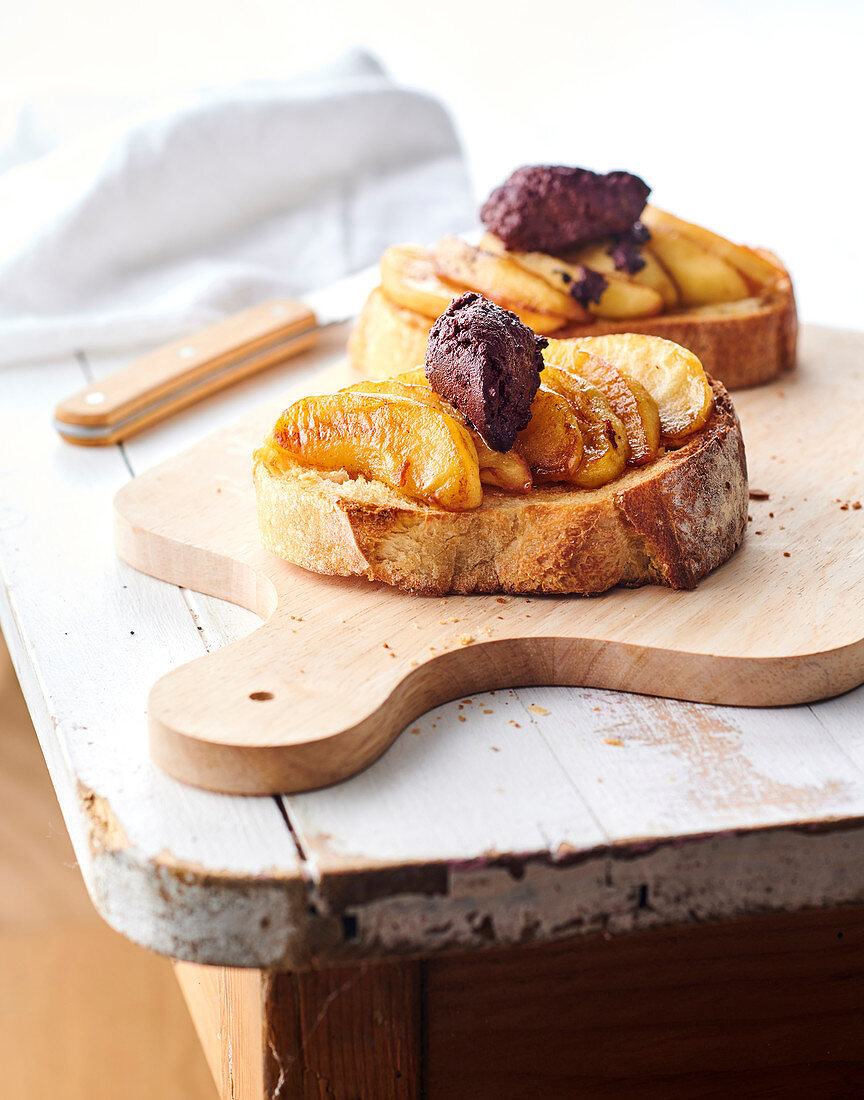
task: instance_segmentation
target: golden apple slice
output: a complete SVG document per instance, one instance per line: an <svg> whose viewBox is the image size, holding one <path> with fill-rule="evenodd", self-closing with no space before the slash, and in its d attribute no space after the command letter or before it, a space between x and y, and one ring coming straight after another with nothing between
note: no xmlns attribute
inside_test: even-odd
<svg viewBox="0 0 864 1100"><path fill-rule="evenodd" d="M605 276L644 286L660 295L664 307L668 309L677 305L680 300L679 292L674 282L657 257L643 247L639 247L639 255L646 265L637 272L631 273L617 269L605 243L598 243L587 246L571 256L573 260L601 273Z"/></svg>
<svg viewBox="0 0 864 1100"><path fill-rule="evenodd" d="M750 284L751 291L760 290L777 280L777 268L750 248L735 244L727 239L701 226L686 221L658 208L648 205L640 218L652 231L672 233L685 237L725 260L737 269Z"/></svg>
<svg viewBox="0 0 864 1100"><path fill-rule="evenodd" d="M661 441L661 433L659 411L657 403L642 384L629 375L621 372L621 376L633 394L637 404L642 423L648 453L654 458L658 455Z"/></svg>
<svg viewBox="0 0 864 1100"><path fill-rule="evenodd" d="M580 278L582 273L578 267L551 255L540 252L509 252L501 240L494 234L486 232L481 239L480 248L511 261L525 271L542 279L551 289L567 296L572 304L570 319L574 321L589 321L590 316L587 310L569 294L569 288L575 278Z"/></svg>
<svg viewBox="0 0 864 1100"><path fill-rule="evenodd" d="M608 284L598 303L589 303L588 309L596 317L612 320L626 320L654 316L663 310L663 299L659 292L648 286L611 274L605 274Z"/></svg>
<svg viewBox="0 0 864 1100"><path fill-rule="evenodd" d="M414 401L381 397L375 394L343 392L335 395L307 397L293 404L281 416L274 429L271 440L280 449L301 464L325 470L344 470L351 476L363 476L384 483L422 501L454 512L478 507L483 500L476 449L469 433L454 417Z"/></svg>
<svg viewBox="0 0 864 1100"><path fill-rule="evenodd" d="M475 247L458 238L450 236L444 238L433 250L433 261L438 272L442 277L468 286L522 317L524 309L545 316L569 320L583 320L583 312L571 296L550 286L542 279L526 271L507 257L494 254Z"/></svg>
<svg viewBox="0 0 864 1100"><path fill-rule="evenodd" d="M581 311L581 317L572 320L589 320L591 315L608 319L622 319L652 316L662 311L664 299L661 294L650 286L637 284L616 272L611 257L606 256L605 271L583 259L581 254L564 259L540 252L510 252L505 250L502 242L492 234L486 234L483 238L493 250L500 250L509 260L542 279L551 287L564 292ZM569 287L583 276L582 266L601 271L609 284L597 303L588 303L587 310L569 294Z"/></svg>
<svg viewBox="0 0 864 1100"><path fill-rule="evenodd" d="M408 244L389 247L382 256L380 265L382 285L385 295L398 306L414 311L434 320L447 308L451 300L464 291L468 287L457 287L442 280L438 274L427 249L417 245Z"/></svg>
<svg viewBox="0 0 864 1100"><path fill-rule="evenodd" d="M527 426L518 435L513 449L528 463L535 482L546 483L563 481L572 483L583 459L583 441L579 422L566 397L541 386L535 395L531 409L531 418Z"/></svg>
<svg viewBox="0 0 864 1100"><path fill-rule="evenodd" d="M532 487L531 471L525 460L515 452L502 453L491 448L461 413L432 390L423 372L419 370L405 373L399 377L377 381L361 381L340 392L364 393L416 402L454 417L469 433L476 449L481 482L516 493L528 493Z"/></svg>
<svg viewBox="0 0 864 1100"><path fill-rule="evenodd" d="M741 273L723 258L684 236L661 228L653 228L650 243L644 247L656 254L679 288L682 306L696 306L737 300L748 296L750 292Z"/></svg>
<svg viewBox="0 0 864 1100"><path fill-rule="evenodd" d="M568 341L552 341L543 353L546 364L540 379L550 388L559 389L567 384L562 375L577 376L597 387L606 395L614 412L624 425L629 447L627 465L640 466L652 461L657 457L659 438L653 440L649 430L657 414L655 405L654 417L649 414L649 424L645 423L639 398L628 380L611 364ZM649 395L645 396L653 403Z"/></svg>
<svg viewBox="0 0 864 1100"><path fill-rule="evenodd" d="M627 333L574 339L565 343L578 346L610 362L620 373L628 375L644 386L658 406L663 442L677 442L697 431L706 423L713 409L713 392L700 361L692 352L670 341L655 336Z"/></svg>
<svg viewBox="0 0 864 1100"><path fill-rule="evenodd" d="M425 369L421 366L409 371L399 373L394 376L394 380L409 385L423 386L428 389L432 389L425 374Z"/></svg>
<svg viewBox="0 0 864 1100"><path fill-rule="evenodd" d="M623 472L629 455L629 445L625 427L603 392L583 379L554 368L546 368L543 373L546 386L566 399L578 422L583 441L583 455L580 464L568 480L584 488L596 488L611 481Z"/></svg>

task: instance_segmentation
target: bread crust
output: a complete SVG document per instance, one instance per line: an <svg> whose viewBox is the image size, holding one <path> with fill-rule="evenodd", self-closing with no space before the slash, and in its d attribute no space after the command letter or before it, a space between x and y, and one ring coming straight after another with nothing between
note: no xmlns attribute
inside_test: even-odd
<svg viewBox="0 0 864 1100"><path fill-rule="evenodd" d="M651 583L686 590L731 556L740 543L747 523L748 493L746 463L740 425L725 388L714 382L714 410L705 427L677 450L668 451L650 466L628 470L621 478L596 490L583 490L561 485L540 487L524 497L485 488L483 505L470 512L448 512L418 503L378 482L334 476L300 466L287 457L282 470L259 458L254 471L261 541L267 549L300 566L323 574L366 577L424 595L455 593L550 593L597 594L617 585L633 587Z"/></svg>
<svg viewBox="0 0 864 1100"><path fill-rule="evenodd" d="M797 347L797 315L792 282L784 271L770 295L725 307L707 307L704 312L669 313L647 318L618 321L597 320L587 324L572 325L549 334L557 339L629 332L660 336L688 348L699 358L707 373L732 390L763 384L795 366ZM427 333L433 322L419 314L392 304L380 288L374 291L357 318L349 344L349 356L354 367L367 376L381 378L412 369L423 363Z"/></svg>

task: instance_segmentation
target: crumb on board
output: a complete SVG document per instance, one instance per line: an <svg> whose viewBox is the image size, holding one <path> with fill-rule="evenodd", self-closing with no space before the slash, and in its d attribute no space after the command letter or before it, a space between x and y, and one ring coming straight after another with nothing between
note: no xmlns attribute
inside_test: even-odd
<svg viewBox="0 0 864 1100"><path fill-rule="evenodd" d="M537 704L531 704L526 708L531 712L540 716L549 716L551 712L547 709Z"/></svg>
<svg viewBox="0 0 864 1100"><path fill-rule="evenodd" d="M770 499L770 494L765 490L754 488L749 489L749 498L752 500L757 500L761 501Z"/></svg>
<svg viewBox="0 0 864 1100"><path fill-rule="evenodd" d="M501 750L496 746L490 746L491 750L491 751L498 752Z"/></svg>
<svg viewBox="0 0 864 1100"><path fill-rule="evenodd" d="M621 738L615 737L604 737L604 743L611 746L623 747L624 743Z"/></svg>
<svg viewBox="0 0 864 1100"><path fill-rule="evenodd" d="M455 638L460 646L466 646L471 644L475 640L473 636L469 634L460 634Z"/></svg>
<svg viewBox="0 0 864 1100"><path fill-rule="evenodd" d="M511 719L510 721L509 719L509 724L510 724L517 728L521 728L519 723Z"/></svg>
<svg viewBox="0 0 864 1100"><path fill-rule="evenodd" d="M490 708L483 708L483 713L486 714L491 714L495 712Z"/></svg>
<svg viewBox="0 0 864 1100"><path fill-rule="evenodd" d="M467 720L465 716L460 714L459 716L458 714L458 720L461 722L466 722Z"/></svg>
<svg viewBox="0 0 864 1100"><path fill-rule="evenodd" d="M786 551L784 551L783 554L783 556L787 558L791 557L791 556L790 552Z"/></svg>
<svg viewBox="0 0 864 1100"><path fill-rule="evenodd" d="M410 731L413 734L420 734L421 730L420 731L420 727L412 727Z"/></svg>

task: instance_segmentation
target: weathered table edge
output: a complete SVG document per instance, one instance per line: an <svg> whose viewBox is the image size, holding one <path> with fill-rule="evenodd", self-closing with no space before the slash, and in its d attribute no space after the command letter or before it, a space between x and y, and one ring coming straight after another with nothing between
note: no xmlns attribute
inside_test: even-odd
<svg viewBox="0 0 864 1100"><path fill-rule="evenodd" d="M864 902L864 817L844 818L831 822L789 824L671 839L633 840L585 851L488 852L477 859L352 869L348 860L340 870L318 877L308 863L301 877L279 873L239 876L176 860L167 853L150 859L129 843L100 792L76 788L61 755L35 673L29 670L5 588L0 601L0 620L51 774L69 780L57 793L91 899L104 920L132 941L159 954L194 963L275 970L300 970L381 958L422 956L565 939L601 931L615 935L638 930ZM206 917L208 934L202 937L202 916Z"/></svg>

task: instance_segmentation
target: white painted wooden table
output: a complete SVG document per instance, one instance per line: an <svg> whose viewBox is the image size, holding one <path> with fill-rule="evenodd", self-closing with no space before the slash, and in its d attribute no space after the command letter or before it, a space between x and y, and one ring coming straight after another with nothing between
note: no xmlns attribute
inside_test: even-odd
<svg viewBox="0 0 864 1100"><path fill-rule="evenodd" d="M362 957L554 939L600 928L614 931L766 911L864 901L864 689L813 706L768 710L718 708L591 690L559 688L498 691L444 706L424 716L365 774L331 789L282 799L221 796L185 787L160 773L147 756L145 701L150 686L162 672L251 629L255 618L246 612L138 574L115 559L112 538L112 496L125 481L276 394L287 384L280 370L243 384L121 447L86 449L62 444L50 425L55 402L123 360L84 353L64 361L0 369L0 617L88 887L104 918L135 941L183 960L262 968L296 967ZM293 376L329 364L343 349L345 330L333 330L321 350L285 369Z"/></svg>

